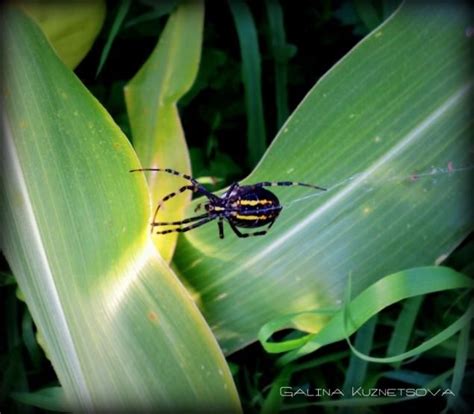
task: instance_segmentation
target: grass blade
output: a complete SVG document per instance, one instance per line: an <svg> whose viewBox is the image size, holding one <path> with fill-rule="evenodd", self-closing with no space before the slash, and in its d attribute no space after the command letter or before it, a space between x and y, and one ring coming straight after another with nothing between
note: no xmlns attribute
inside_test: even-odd
<svg viewBox="0 0 474 414"><path fill-rule="evenodd" d="M273 54L275 78L275 91L277 115L277 130L281 127L288 117L289 113L287 90L287 71L288 61L290 57L290 46L286 42L282 8L278 0L266 0L265 2L269 27L271 43L271 49Z"/></svg>
<svg viewBox="0 0 474 414"><path fill-rule="evenodd" d="M350 390L354 387L362 387L366 378L368 366L368 362L353 354L352 354L349 360L349 364L346 373L344 383L342 388L344 395L350 395ZM358 330L354 344L355 348L366 354L370 353L373 345L373 337L377 323L377 317L375 316L367 322Z"/></svg>
<svg viewBox="0 0 474 414"><path fill-rule="evenodd" d="M242 79L244 87L247 117L247 143L249 154L249 161L252 167L259 161L266 148L266 137L261 84L261 61L257 35L254 20L250 10L246 3L242 0L229 0L229 4L233 17L239 40L242 62Z"/></svg>
<svg viewBox="0 0 474 414"><path fill-rule="evenodd" d="M471 324L467 323L460 332L458 341L458 345L452 379L450 388L454 395L455 396L448 396L447 406L443 412L449 412L449 410L457 408L459 411L459 407L456 407L457 403L460 402L460 396L468 358L469 348L469 336Z"/></svg>
<svg viewBox="0 0 474 414"><path fill-rule="evenodd" d="M391 356L403 353L406 349L409 341L412 336L413 327L424 297L420 295L409 299L403 304L403 308L398 318L387 349L387 356ZM400 361L394 365L400 368L401 362Z"/></svg>
<svg viewBox="0 0 474 414"><path fill-rule="evenodd" d="M118 33L122 25L130 7L131 0L121 0L119 5L117 9L117 13L115 17L107 38L107 39L101 54L98 68L96 72L96 78L101 71L104 64L108 56L114 40Z"/></svg>

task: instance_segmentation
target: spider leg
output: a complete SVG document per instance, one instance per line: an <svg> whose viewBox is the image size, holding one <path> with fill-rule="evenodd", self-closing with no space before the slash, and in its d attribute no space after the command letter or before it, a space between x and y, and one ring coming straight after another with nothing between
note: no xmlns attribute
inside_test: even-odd
<svg viewBox="0 0 474 414"><path fill-rule="evenodd" d="M154 226L158 226L175 225L180 225L196 221L202 219L206 217L210 217L208 213L197 216L188 218L180 221L166 222L155 222L150 225Z"/></svg>
<svg viewBox="0 0 474 414"><path fill-rule="evenodd" d="M153 216L152 227L154 222L155 224L156 217L159 211L163 204L164 203L170 199L187 190L193 191L194 192L198 192L200 188L193 185L188 185L181 187L177 192L173 192L168 194L158 203Z"/></svg>
<svg viewBox="0 0 474 414"><path fill-rule="evenodd" d="M219 236L221 240L222 239L224 238L224 232L223 219L221 216L218 221Z"/></svg>
<svg viewBox="0 0 474 414"><path fill-rule="evenodd" d="M266 230L267 231L272 227L276 220L275 218L274 220L269 223L269 225Z"/></svg>
<svg viewBox="0 0 474 414"><path fill-rule="evenodd" d="M282 186L299 186L308 187L320 190L322 191L326 191L326 188L325 188L311 184L303 183L299 182L285 181L273 182L269 182L265 181L267 182L262 182L251 185L249 187L257 188L261 187Z"/></svg>
<svg viewBox="0 0 474 414"><path fill-rule="evenodd" d="M139 169L133 169L128 171L131 172L143 172L147 171L158 172L164 172L177 176L181 177L189 181L194 184L195 187L199 188L199 191L206 195L210 198L219 198L213 194L205 189L197 180L190 176L186 174L178 172L178 171L170 169L152 168L141 168Z"/></svg>
<svg viewBox="0 0 474 414"><path fill-rule="evenodd" d="M275 221L276 220L273 220L269 223L268 227L264 230L259 231L250 233L243 233L239 230L236 225L229 220L228 221L232 229L236 235L240 238L245 238L253 236L262 236L266 234L271 227Z"/></svg>
<svg viewBox="0 0 474 414"><path fill-rule="evenodd" d="M152 168L142 168L138 169L133 169L129 172L142 172L146 171L163 172L177 176L181 177L191 182L194 185L189 185L181 187L177 192L174 192L167 195L159 202L154 213L153 218L153 223L155 223L156 218L157 214L163 203L174 197L178 194L188 190L195 192L200 193L213 200L219 199L219 198L207 190L194 178L186 174L181 173L175 170L170 169Z"/></svg>
<svg viewBox="0 0 474 414"><path fill-rule="evenodd" d="M189 181L198 186L200 185L197 181L197 180L190 176L186 174L178 172L178 171L166 168L167 169L155 168L142 168L140 169L133 169L129 171L132 172L142 172L146 171L165 172L174 175L179 176Z"/></svg>
<svg viewBox="0 0 474 414"><path fill-rule="evenodd" d="M239 183L237 182L233 182L235 183L232 183L226 192L223 197L225 199L229 197L232 193L236 187L239 187Z"/></svg>
<svg viewBox="0 0 474 414"><path fill-rule="evenodd" d="M160 234L162 235L171 233L176 232L183 233L193 229L201 226L215 219L217 217L215 216L208 216L208 217L204 219L186 227L180 227L173 229L161 231L157 231L156 234Z"/></svg>

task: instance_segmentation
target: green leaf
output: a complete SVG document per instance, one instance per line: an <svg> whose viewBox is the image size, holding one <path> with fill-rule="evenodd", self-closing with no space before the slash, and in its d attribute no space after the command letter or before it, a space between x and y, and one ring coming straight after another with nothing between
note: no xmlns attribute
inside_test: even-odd
<svg viewBox="0 0 474 414"><path fill-rule="evenodd" d="M387 356L397 355L402 353L406 350L409 341L412 336L413 328L421 306L424 296L417 296L404 301L403 308L396 322L387 350ZM401 361L395 365L398 369L401 365Z"/></svg>
<svg viewBox="0 0 474 414"><path fill-rule="evenodd" d="M156 47L147 61L125 88L126 103L132 131L134 147L143 167L170 168L189 174L191 169L188 151L176 103L191 88L197 73L200 61L204 15L204 5L202 1L187 0L182 2L178 8L172 13ZM189 183L181 178L153 172L147 174L153 209L164 196ZM184 217L184 209L191 197L189 193L170 200L160 212L158 221L177 221ZM170 261L176 245L177 232L165 238L156 235L155 243L164 259Z"/></svg>
<svg viewBox="0 0 474 414"><path fill-rule="evenodd" d="M259 161L265 150L266 146L266 137L263 107L261 81L261 61L257 33L254 20L251 11L244 0L228 0L238 35L242 62L242 80L245 91L245 100L247 119L247 147L249 154L249 162L252 167Z"/></svg>
<svg viewBox="0 0 474 414"><path fill-rule="evenodd" d="M354 0L353 4L359 17L369 31L374 30L381 22L380 18L378 15L377 10L375 6L373 1L367 0Z"/></svg>
<svg viewBox="0 0 474 414"><path fill-rule="evenodd" d="M104 0L80 2L82 1L67 2L30 0L31 1L21 1L20 4L29 15L38 23L59 56L66 65L71 68L75 68L88 53L101 29L106 16L106 5Z"/></svg>
<svg viewBox="0 0 474 414"><path fill-rule="evenodd" d="M61 63L36 25L18 11L12 9L3 14L4 39L6 60L2 93L5 105L5 132L1 155L1 213L2 231L0 245L18 282L34 321L42 335L50 358L65 394L68 406L75 411L126 411L159 408L165 411L197 409L239 411L239 403L229 370L212 334L190 297L172 271L156 252L149 234L150 209L146 184L142 176L129 174L129 169L138 164L138 160L126 138L107 113L71 72Z"/></svg>
<svg viewBox="0 0 474 414"><path fill-rule="evenodd" d="M285 28L283 18L283 12L279 0L266 0L265 3L269 28L269 32L270 44L273 56L274 64L275 88L275 96L277 115L277 126L279 129L289 116L287 86L288 78L287 74L288 70L288 61L290 57L291 45L286 43Z"/></svg>
<svg viewBox="0 0 474 414"><path fill-rule="evenodd" d="M13 275L4 272L0 272L0 287L4 287L10 285L15 285L16 283L16 281Z"/></svg>
<svg viewBox="0 0 474 414"><path fill-rule="evenodd" d="M402 6L391 18L362 41L318 82L290 117L256 169L243 183L248 184L270 180L292 180L319 184L329 189L324 193L301 188L272 188L285 206L279 218L266 236L239 240L226 226L226 240L219 240L215 222L187 233L179 240L175 262L180 273L197 293L205 316L226 352L232 352L255 340L258 330L264 323L287 314L312 309L338 307L341 302L348 275L352 275L354 294L360 292L384 275L412 267L438 263L452 251L473 228L473 215L470 197L474 167L470 150L472 75L470 60L470 40L466 35L468 13L461 7L441 6L435 9L417 4ZM304 328L315 333L325 324L324 319Z"/></svg>
<svg viewBox="0 0 474 414"><path fill-rule="evenodd" d="M49 388L45 388L35 392L30 393L22 392L13 392L10 394L12 398L24 404L33 406L51 411L59 411L61 412L68 411L68 406L63 389L60 387L51 387Z"/></svg>
<svg viewBox="0 0 474 414"><path fill-rule="evenodd" d="M460 402L460 398L461 390L465 374L469 350L469 335L471 324L467 323L460 332L459 337L453 376L450 387L454 395L452 396L448 396L448 402L444 412L449 412L450 409L456 409L456 404Z"/></svg>
<svg viewBox="0 0 474 414"><path fill-rule="evenodd" d="M114 40L118 33L120 28L121 27L130 7L131 0L122 0L118 7L117 12L110 30L105 44L101 54L98 68L96 74L97 77L100 72L108 56Z"/></svg>
<svg viewBox="0 0 474 414"><path fill-rule="evenodd" d="M334 315L326 325L316 333L310 333L296 341L290 339L280 343L269 342L269 339L274 332L285 327L298 327L297 314L292 317L286 316L280 320L275 320L263 326L259 334L259 338L267 352L278 352L291 351L280 359L280 363L287 363L334 342L346 339L372 317L388 306L404 299L419 295L451 289L466 288L474 288L474 283L471 279L448 268L438 267L425 267L411 269L395 273L379 280L361 293L349 303ZM367 361L388 363L402 360L425 351L442 342L461 329L472 317L472 304L463 316L439 333L415 348L402 354L385 358L376 358L365 356L348 342L351 349L356 355Z"/></svg>
<svg viewBox="0 0 474 414"><path fill-rule="evenodd" d="M170 14L180 1L181 0L168 0L163 2L153 2L150 4L151 10L131 19L126 22L125 27L127 28L143 23L153 20L157 19L163 15Z"/></svg>
<svg viewBox="0 0 474 414"><path fill-rule="evenodd" d="M345 374L345 378L342 390L345 395L349 395L352 387L363 387L366 379L368 367L368 362L360 358L356 355L352 354L349 360L349 364ZM355 348L364 353L369 353L373 346L373 338L377 321L377 315L376 315L363 324L357 332L354 345Z"/></svg>

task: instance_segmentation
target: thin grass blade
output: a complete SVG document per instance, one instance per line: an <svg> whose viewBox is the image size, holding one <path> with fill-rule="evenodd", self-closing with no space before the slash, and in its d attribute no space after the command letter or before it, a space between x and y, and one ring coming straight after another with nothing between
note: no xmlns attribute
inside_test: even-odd
<svg viewBox="0 0 474 414"><path fill-rule="evenodd" d="M242 78L245 94L247 121L247 143L250 165L253 166L259 161L266 148L266 136L263 107L262 91L261 86L261 60L257 33L254 20L251 11L245 1L241 0L228 0L237 32L239 40L242 62Z"/></svg>
<svg viewBox="0 0 474 414"><path fill-rule="evenodd" d="M283 18L283 12L279 0L266 0L265 3L267 13L267 17L269 25L269 35L274 62L275 84L275 96L277 115L277 130L281 127L289 115L287 86L288 78L288 62L292 50L289 44L286 43L286 39L285 28Z"/></svg>
<svg viewBox="0 0 474 414"><path fill-rule="evenodd" d="M96 73L97 77L101 71L106 60L110 52L113 42L119 31L119 30L123 23L130 7L131 0L122 0L117 8L117 12L115 17L111 28L108 34L107 39L101 54L98 67Z"/></svg>

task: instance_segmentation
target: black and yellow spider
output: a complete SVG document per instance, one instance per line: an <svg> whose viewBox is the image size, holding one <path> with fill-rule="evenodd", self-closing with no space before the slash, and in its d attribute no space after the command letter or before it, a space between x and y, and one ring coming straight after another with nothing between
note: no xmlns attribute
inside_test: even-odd
<svg viewBox="0 0 474 414"><path fill-rule="evenodd" d="M251 185L239 185L239 183L233 183L222 197L218 197L207 190L195 179L190 176L171 169L149 168L129 170L130 172L149 171L164 172L182 177L191 183L180 188L176 191L165 196L158 204L151 224L152 228L156 227L173 225L178 227L172 229L157 231L156 234L166 234L174 232L185 232L201 226L217 218L220 239L224 239L224 230L223 221L226 220L236 235L241 238L265 235L277 218L283 208L275 194L263 187L274 186L303 186L325 191L326 189L315 185L289 181L273 182L261 182ZM196 207L195 212L204 206L205 213L179 221L169 222L155 222L159 210L166 201L187 190L206 196L208 201ZM261 227L267 225L267 229L249 233L242 233L239 228L253 229ZM193 224L185 226L188 222Z"/></svg>

